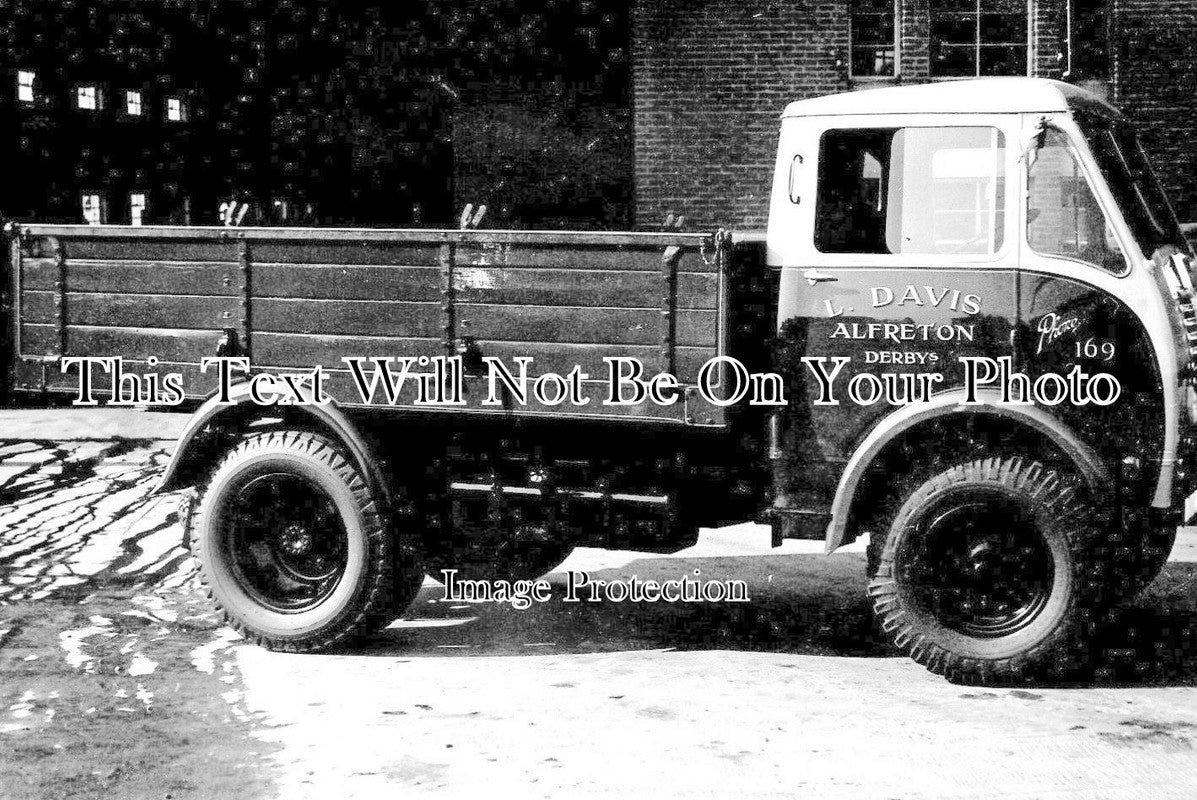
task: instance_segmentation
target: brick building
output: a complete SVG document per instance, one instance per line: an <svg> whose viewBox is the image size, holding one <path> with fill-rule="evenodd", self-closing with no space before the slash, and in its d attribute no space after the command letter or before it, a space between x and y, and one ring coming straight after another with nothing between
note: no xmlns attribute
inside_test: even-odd
<svg viewBox="0 0 1197 800"><path fill-rule="evenodd" d="M981 75L1029 75L1070 80L1100 91L1140 123L1145 142L1184 219L1197 220L1197 3L1187 0L690 0L639 0L633 10L636 219L645 223L682 209L698 224L763 225L778 115L788 101L832 92Z"/></svg>
<svg viewBox="0 0 1197 800"><path fill-rule="evenodd" d="M780 112L789 101L835 91L990 74L1028 74L1083 82L1104 93L1135 118L1184 219L1197 220L1197 8L1193 0L428 0L421 2L282 0L62 0L54 4L0 1L0 45L11 89L0 92L0 145L13 154L0 194L0 215L64 220L100 216L110 222L167 221L214 222L220 202L237 197L254 205L256 222L385 225L446 225L465 202L488 203L490 226L597 228L652 227L673 211L700 225L761 226Z"/></svg>

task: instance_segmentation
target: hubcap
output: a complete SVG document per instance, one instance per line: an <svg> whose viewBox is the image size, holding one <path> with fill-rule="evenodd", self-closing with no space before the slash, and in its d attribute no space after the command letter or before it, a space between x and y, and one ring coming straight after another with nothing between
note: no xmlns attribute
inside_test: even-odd
<svg viewBox="0 0 1197 800"><path fill-rule="evenodd" d="M254 477L232 495L226 508L222 542L226 559L244 590L259 604L282 613L299 613L315 607L328 598L336 588L347 566L348 537L334 502L319 486L296 474L277 472Z"/></svg>
<svg viewBox="0 0 1197 800"><path fill-rule="evenodd" d="M918 534L898 553L895 567L917 604L944 626L966 635L981 638L1000 638L1028 627L1046 606L1054 579L1053 558L1032 512L1012 497L996 492L978 496L974 493L967 501L951 497L928 509L920 518Z"/></svg>

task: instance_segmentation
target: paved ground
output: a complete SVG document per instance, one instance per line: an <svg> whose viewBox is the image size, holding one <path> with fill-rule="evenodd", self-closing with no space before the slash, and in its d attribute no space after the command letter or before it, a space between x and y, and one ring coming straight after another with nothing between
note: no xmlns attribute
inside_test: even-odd
<svg viewBox="0 0 1197 800"><path fill-rule="evenodd" d="M0 798L166 797L388 798L418 791L457 797L469 792L554 797L585 795L868 797L1194 797L1197 789L1197 563L1197 535L1185 533L1160 581L1132 604L1094 650L1093 665L1073 686L958 687L929 674L876 641L863 597L863 562L859 551L824 558L811 543L770 550L765 529L752 525L706 532L697 547L671 557L579 550L563 568L590 570L597 577L735 577L748 581L751 601L743 605L541 604L528 609L440 602L441 588L429 582L407 617L352 654L288 657L241 644L215 618L196 585L180 537L173 498L147 497L180 418L132 413L117 425L94 413L68 419L2 412L0 421L0 516Z"/></svg>

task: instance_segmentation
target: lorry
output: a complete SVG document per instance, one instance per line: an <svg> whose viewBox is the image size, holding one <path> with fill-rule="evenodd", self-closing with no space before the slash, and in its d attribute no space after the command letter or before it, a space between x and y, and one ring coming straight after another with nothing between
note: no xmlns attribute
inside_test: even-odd
<svg viewBox="0 0 1197 800"><path fill-rule="evenodd" d="M10 400L137 405L161 402L193 414L155 491L181 493L184 525L205 585L230 623L259 645L301 653L337 648L403 614L427 573L448 568L489 581L535 577L549 571L579 545L671 552L695 542L699 528L756 519L770 524L774 539L823 539L827 553L867 536L868 593L880 628L916 662L957 682L1000 681L1050 672L1077 656L1102 614L1161 571L1192 488L1197 340L1190 248L1130 123L1103 99L1071 85L1028 77L876 89L792 102L781 120L766 232L617 232L109 226L11 223L4 302L6 391Z"/></svg>

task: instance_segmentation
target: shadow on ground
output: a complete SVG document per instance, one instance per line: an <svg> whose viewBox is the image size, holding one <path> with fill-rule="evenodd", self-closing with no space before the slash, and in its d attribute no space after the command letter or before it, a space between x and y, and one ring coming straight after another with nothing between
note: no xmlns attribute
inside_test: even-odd
<svg viewBox="0 0 1197 800"><path fill-rule="evenodd" d="M565 603L566 577L560 572L548 576L554 590L550 600L521 611L500 603L455 603L442 600L444 589L426 585L405 618L353 653L405 657L600 653L640 649L735 650L865 658L899 656L876 628L866 596L863 556L852 554L686 558L642 558L620 568L590 572L591 580L676 578L700 568L702 578L739 579L748 583L749 603ZM1132 601L1104 616L1089 650L1073 663L1062 663L1045 686L1197 685L1197 564L1170 563L1155 583Z"/></svg>

